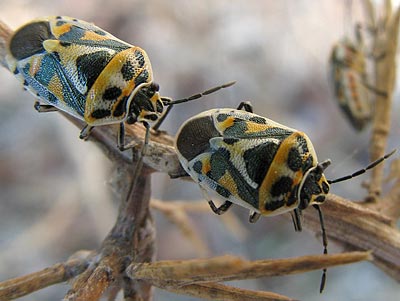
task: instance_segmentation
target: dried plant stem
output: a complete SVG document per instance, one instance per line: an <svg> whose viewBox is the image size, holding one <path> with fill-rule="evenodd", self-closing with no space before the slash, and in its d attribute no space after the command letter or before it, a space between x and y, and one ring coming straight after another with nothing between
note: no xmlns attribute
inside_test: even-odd
<svg viewBox="0 0 400 301"><path fill-rule="evenodd" d="M64 263L59 263L34 273L5 281L0 283L0 300L9 300L18 298L29 294L36 291L55 284L67 281L83 272L89 266L93 259L93 252L80 252L79 256L75 256L73 255L71 259Z"/></svg>
<svg viewBox="0 0 400 301"><path fill-rule="evenodd" d="M197 283L252 279L263 277L267 277L287 275L301 273L346 264L372 259L369 252L352 252L337 254L304 256L292 258L265 260L248 261L237 257L228 255L209 259L200 259L180 261L162 261L151 263L137 264L135 263L128 267L127 274L131 277L137 279L144 279L151 282L156 281L160 282L164 281L167 286L182 286Z"/></svg>
<svg viewBox="0 0 400 301"><path fill-rule="evenodd" d="M375 87L377 91L385 91L386 95L378 94L375 95L375 108L373 118L373 124L370 147L370 156L372 162L381 157L385 154L391 123L391 115L396 76L396 60L398 39L400 15L400 7L393 15L392 10L391 1L385 1L383 16L378 22L375 20L376 12L375 6L368 0L364 0L363 2L368 24L373 27L375 34L374 33L373 52L380 58L375 60L374 68L375 70ZM376 201L380 194L383 181L383 165L379 165L371 171L371 180L369 186L369 190L368 201Z"/></svg>

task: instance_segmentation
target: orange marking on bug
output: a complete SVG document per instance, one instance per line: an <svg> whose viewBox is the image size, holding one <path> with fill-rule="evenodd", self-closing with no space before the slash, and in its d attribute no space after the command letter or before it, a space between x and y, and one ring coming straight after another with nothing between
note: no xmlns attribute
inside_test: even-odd
<svg viewBox="0 0 400 301"><path fill-rule="evenodd" d="M84 36L80 39L82 40L86 40L99 41L109 40L111 38L106 36L105 36L97 34L97 33L90 31L86 31Z"/></svg>
<svg viewBox="0 0 400 301"><path fill-rule="evenodd" d="M279 180L279 178L286 175L291 177L293 181L292 188L296 185L299 184L303 176L302 170L295 172L290 170L288 171L287 163L289 151L291 147L297 147L298 145L297 138L300 136L304 136L305 134L301 132L294 132L294 133L282 141L282 142L266 175L259 188L259 210L264 214L268 215L270 211L266 210L265 205L270 197L270 193L273 184ZM293 189L286 194L285 198L288 199L290 194ZM303 156L303 161L307 158L309 154ZM274 214L280 211L278 210L273 210Z"/></svg>
<svg viewBox="0 0 400 301"><path fill-rule="evenodd" d="M226 170L224 174L219 180L218 178L218 183L223 187L227 189L230 193L236 196L238 196L238 192L236 184L230 173L227 171Z"/></svg>
<svg viewBox="0 0 400 301"><path fill-rule="evenodd" d="M54 35L55 36L58 38L62 35L70 31L72 27L72 24L65 23L59 26L54 26L52 32Z"/></svg>
<svg viewBox="0 0 400 301"><path fill-rule="evenodd" d="M202 163L202 174L206 175L210 170L211 172L211 164L209 158L207 158L201 161Z"/></svg>
<svg viewBox="0 0 400 301"><path fill-rule="evenodd" d="M272 127L264 124L261 124L253 122L247 122L246 125L247 126L246 133L257 133L262 132L268 129L269 128L271 128Z"/></svg>
<svg viewBox="0 0 400 301"><path fill-rule="evenodd" d="M63 87L61 82L58 76L54 75L50 81L48 85L48 88L59 100L64 101Z"/></svg>
<svg viewBox="0 0 400 301"><path fill-rule="evenodd" d="M228 128L232 127L234 124L234 122L235 118L231 116L227 117L224 121L220 122L219 121L220 127L222 127L224 131L225 130Z"/></svg>

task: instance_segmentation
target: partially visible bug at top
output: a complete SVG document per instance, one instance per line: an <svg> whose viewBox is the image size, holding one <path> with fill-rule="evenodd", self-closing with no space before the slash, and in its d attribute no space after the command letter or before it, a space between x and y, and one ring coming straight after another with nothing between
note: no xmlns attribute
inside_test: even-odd
<svg viewBox="0 0 400 301"><path fill-rule="evenodd" d="M234 203L250 210L250 222L256 222L261 215L268 216L278 215L290 211L296 231L301 231L301 212L311 205L318 210L321 225L324 249L327 254L327 241L322 212L320 207L325 201L330 188L330 184L346 180L359 175L372 168L393 154L394 151L374 162L365 168L350 175L334 180L327 180L323 171L331 164L330 160L319 162L311 140L305 133L288 127L266 118L252 113L252 108L249 102L242 102L237 109L213 109L199 114L186 121L179 130L176 136L175 145L178 156L182 166L185 170L200 187L213 212L217 214L225 213ZM209 196L209 192L214 192L225 202L218 207L214 203ZM325 269L320 288L321 293L325 284Z"/></svg>
<svg viewBox="0 0 400 301"><path fill-rule="evenodd" d="M331 81L333 85L334 96L343 112L354 129L361 131L370 123L373 112L373 103L372 98L374 94L386 96L386 92L379 91L372 86L370 77L367 71L367 59L370 54L364 44L362 36L361 25L355 25L355 41L347 36L342 39L333 46L329 61L331 77Z"/></svg>
<svg viewBox="0 0 400 301"><path fill-rule="evenodd" d="M119 123L120 127L118 138L118 146L123 151L126 147L125 142L124 123L132 124L138 121L143 123L146 128L146 146L149 136L150 124L155 124L153 128L157 129L168 111L163 109L165 105L171 108L173 104L189 101L232 85L234 82L216 87L184 99L173 101L169 98L159 96L159 86L153 80L153 74L150 61L145 51L139 47L127 43L117 38L93 24L80 20L64 16L38 18L17 29L10 39L6 59L8 67L23 84L25 88L31 92L45 104L35 102L35 109L40 112L44 112L62 110L87 123L81 132L80 137L86 139L93 127L103 125Z"/></svg>

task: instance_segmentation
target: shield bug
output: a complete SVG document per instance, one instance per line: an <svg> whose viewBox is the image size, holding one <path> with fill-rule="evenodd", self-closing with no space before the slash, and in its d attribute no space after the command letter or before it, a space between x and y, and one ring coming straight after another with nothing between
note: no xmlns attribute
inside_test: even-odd
<svg viewBox="0 0 400 301"><path fill-rule="evenodd" d="M372 93L379 95L386 96L385 92L379 91L372 86L369 82L369 77L367 71L367 55L361 32L361 25L356 25L356 42L352 41L349 37L345 37L333 46L330 57L329 63L330 67L331 81L333 84L334 95L340 107L354 129L360 131L366 127L371 121L373 108L372 97Z"/></svg>
<svg viewBox="0 0 400 301"><path fill-rule="evenodd" d="M329 191L330 184L346 180L363 173L367 170L372 168L394 153L395 151L372 163L367 167L348 176L331 181L326 179L323 171L331 164L330 160L319 162L311 140L305 133L288 127L266 118L252 113L252 108L249 102L242 102L237 109L214 109L199 114L186 121L181 127L176 135L175 144L177 154L182 166L185 170L200 187L213 212L219 214L226 212L234 203L250 210L250 222L255 222L261 215L268 216L278 215L290 211L296 231L301 231L301 212L311 205L318 210L321 225L324 249L327 254L327 242L322 213L320 207L324 202ZM219 198L223 199L224 203L217 207L211 199L208 192L215 192ZM325 277L325 272L321 283L320 292L324 289Z"/></svg>
<svg viewBox="0 0 400 301"><path fill-rule="evenodd" d="M40 112L44 112L61 110L83 121L87 124L81 132L80 137L86 139L93 127L103 125L119 123L118 147L122 150L126 148L124 138L124 123L132 124L137 121L142 122L146 129L146 140L149 135L150 125L155 123L157 128L169 110L165 111L164 106L192 100L234 84L230 83L206 91L181 100L173 101L169 98L160 96L158 84L154 83L152 70L150 61L145 51L139 47L127 43L117 38L93 24L80 20L63 16L36 19L17 29L10 39L6 59L8 67L23 84L25 88L31 92L45 104L35 102L35 109Z"/></svg>

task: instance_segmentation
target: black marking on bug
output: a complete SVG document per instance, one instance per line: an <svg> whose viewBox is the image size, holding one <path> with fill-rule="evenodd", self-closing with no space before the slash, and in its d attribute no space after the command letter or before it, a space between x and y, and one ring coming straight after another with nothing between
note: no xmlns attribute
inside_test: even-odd
<svg viewBox="0 0 400 301"><path fill-rule="evenodd" d="M323 182L322 185L322 189L325 194L328 194L329 192L330 187L329 186L326 182Z"/></svg>
<svg viewBox="0 0 400 301"><path fill-rule="evenodd" d="M18 68L16 67L13 71L14 76L15 75L18 75L20 72Z"/></svg>
<svg viewBox="0 0 400 301"><path fill-rule="evenodd" d="M287 193L292 191L293 179L287 176L283 176L280 178L272 185L270 193L271 193L271 196L276 197L282 196L286 194Z"/></svg>
<svg viewBox="0 0 400 301"><path fill-rule="evenodd" d="M210 165L212 166L211 170L207 173L207 176L216 181L218 181L226 172L226 162L230 162L230 156L231 158L230 151L223 147L218 149L218 152L212 154L210 158Z"/></svg>
<svg viewBox="0 0 400 301"><path fill-rule="evenodd" d="M255 116L256 117L251 117L249 120L249 121L254 122L258 124L266 124L266 120L265 119L261 117Z"/></svg>
<svg viewBox="0 0 400 301"><path fill-rule="evenodd" d="M228 199L231 195L231 193L225 188L219 185L216 188L216 192L223 197Z"/></svg>
<svg viewBox="0 0 400 301"><path fill-rule="evenodd" d="M270 211L274 211L284 206L285 204L285 202L282 198L281 200L273 201L272 201L265 203L265 210Z"/></svg>
<svg viewBox="0 0 400 301"><path fill-rule="evenodd" d="M137 49L134 53L137 63L138 61L139 68L143 68L145 64L145 59L143 55L142 51L138 50Z"/></svg>
<svg viewBox="0 0 400 301"><path fill-rule="evenodd" d="M126 113L126 105L128 98L129 97L125 96L119 102L115 108L115 110L113 112L113 116L115 117L119 117Z"/></svg>
<svg viewBox="0 0 400 301"><path fill-rule="evenodd" d="M111 111L106 109L99 109L94 111L93 111L91 115L91 117L95 118L96 119L101 119L106 117L111 116Z"/></svg>
<svg viewBox="0 0 400 301"><path fill-rule="evenodd" d="M141 84L144 83L148 82L149 75L148 71L144 69L139 75L138 73L138 76L134 79L135 85L136 87Z"/></svg>
<svg viewBox="0 0 400 301"><path fill-rule="evenodd" d="M88 92L96 80L113 57L114 56L105 51L99 51L97 52L88 54L84 54L78 57L76 61L77 68L78 72L79 80L82 83L86 83L87 88Z"/></svg>
<svg viewBox="0 0 400 301"><path fill-rule="evenodd" d="M148 120L151 121L156 121L158 118L159 117L155 114L148 114L144 117Z"/></svg>
<svg viewBox="0 0 400 301"><path fill-rule="evenodd" d="M292 192L291 192L287 201L286 206L290 207L291 206L295 204L298 200L297 198L299 186L299 184L297 184L297 186L296 184L294 188L293 186Z"/></svg>
<svg viewBox="0 0 400 301"><path fill-rule="evenodd" d="M106 89L103 94L103 99L106 100L110 100L114 101L116 99L121 95L122 91L119 87L115 87L115 86Z"/></svg>
<svg viewBox="0 0 400 301"><path fill-rule="evenodd" d="M240 142L240 139L234 138L225 138L224 137L223 142L229 145L232 145L238 142L239 140Z"/></svg>
<svg viewBox="0 0 400 301"><path fill-rule="evenodd" d="M222 122L226 120L230 115L223 113L219 114L218 114L216 119L217 119L218 122Z"/></svg>
<svg viewBox="0 0 400 301"><path fill-rule="evenodd" d="M43 41L54 38L51 32L50 26L48 22L43 21L39 22L28 24L17 30L10 40L9 48L11 53L16 60L22 60L29 57L39 53L43 53L46 51L43 47Z"/></svg>
<svg viewBox="0 0 400 301"><path fill-rule="evenodd" d="M129 61L131 60L127 60L122 66L121 69L121 73L125 81L129 81L132 80L135 74L135 66Z"/></svg>
<svg viewBox="0 0 400 301"><path fill-rule="evenodd" d="M193 165L193 169L196 173L201 174L202 170L202 167L203 165L201 161L196 161Z"/></svg>
<svg viewBox="0 0 400 301"><path fill-rule="evenodd" d="M243 158L246 165L246 169L249 176L254 182L260 185L264 179L273 161L276 153L278 149L279 145L272 143L263 143L245 151L243 154Z"/></svg>
<svg viewBox="0 0 400 301"><path fill-rule="evenodd" d="M297 148L293 147L289 150L287 161L287 164L290 169L295 172L300 170L302 168L303 164L301 156Z"/></svg>
<svg viewBox="0 0 400 301"><path fill-rule="evenodd" d="M199 118L196 118L187 122L185 126L182 129L177 139L177 143L176 144L180 153L181 153L183 157L190 161L200 154L205 152L209 150L210 148L209 140L213 137L217 137L221 134L215 129L212 118L213 117L207 116Z"/></svg>
<svg viewBox="0 0 400 301"><path fill-rule="evenodd" d="M60 41L59 45L63 47L68 47L72 45L73 45L73 43L65 41Z"/></svg>

